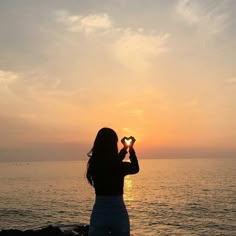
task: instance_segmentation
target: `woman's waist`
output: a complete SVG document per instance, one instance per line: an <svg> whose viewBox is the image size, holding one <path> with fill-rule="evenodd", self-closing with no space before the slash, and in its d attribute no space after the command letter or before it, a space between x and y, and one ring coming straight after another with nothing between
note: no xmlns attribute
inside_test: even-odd
<svg viewBox="0 0 236 236"><path fill-rule="evenodd" d="M95 186L95 194L98 196L110 196L114 197L113 196L117 197L118 195L118 197L123 195L123 187L109 188Z"/></svg>
<svg viewBox="0 0 236 236"><path fill-rule="evenodd" d="M95 199L96 201L100 201L103 202L103 201L107 202L111 201L109 202L117 202L122 201L123 203L123 194L96 194Z"/></svg>
<svg viewBox="0 0 236 236"><path fill-rule="evenodd" d="M125 204L124 203L123 195L96 195L95 200L95 204L104 205L104 206L108 205L112 205L116 206L116 205L120 206Z"/></svg>

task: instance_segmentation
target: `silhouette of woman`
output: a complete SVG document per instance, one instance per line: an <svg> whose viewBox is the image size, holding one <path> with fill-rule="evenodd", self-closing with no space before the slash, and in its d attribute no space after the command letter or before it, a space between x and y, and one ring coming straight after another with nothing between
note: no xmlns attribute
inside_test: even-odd
<svg viewBox="0 0 236 236"><path fill-rule="evenodd" d="M89 232L88 236L104 236L108 235L121 236L130 236L130 230L129 217L123 199L124 176L131 174L139 173L139 165L133 146L135 141L136 141L134 137L130 137L130 143L129 145L124 141L128 138L124 137L121 141L124 146L118 154L118 146L117 148L118 138L114 130L107 128L102 128L97 134L93 147L88 154L89 158L87 165L87 171L86 176L88 181L95 189L95 194L96 196L90 220ZM129 155L130 162L124 162L123 159L124 159L128 149L130 156Z"/></svg>

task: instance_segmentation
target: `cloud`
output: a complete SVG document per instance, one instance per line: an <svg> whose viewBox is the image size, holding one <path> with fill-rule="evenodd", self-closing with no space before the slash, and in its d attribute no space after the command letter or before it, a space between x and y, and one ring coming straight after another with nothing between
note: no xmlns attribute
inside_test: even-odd
<svg viewBox="0 0 236 236"><path fill-rule="evenodd" d="M136 117L141 116L142 116L144 112L142 109L136 109L129 111L129 114L132 116L138 116Z"/></svg>
<svg viewBox="0 0 236 236"><path fill-rule="evenodd" d="M4 85L5 86L15 81L19 78L19 75L17 73L9 71L0 70L0 85Z"/></svg>
<svg viewBox="0 0 236 236"><path fill-rule="evenodd" d="M224 81L228 84L236 84L236 77L231 77L233 78L229 78Z"/></svg>
<svg viewBox="0 0 236 236"><path fill-rule="evenodd" d="M13 96L14 98L14 94L12 92L12 87L18 82L21 77L18 73L11 71L0 70L0 98L6 98L7 95L8 97L8 99ZM4 101L3 99L1 100Z"/></svg>
<svg viewBox="0 0 236 236"><path fill-rule="evenodd" d="M184 21L185 19L187 23L191 24L195 24L199 22L199 17L197 13L196 15L196 13L189 5L189 0L180 0L177 5L176 10L178 14L182 17L183 17Z"/></svg>
<svg viewBox="0 0 236 236"><path fill-rule="evenodd" d="M113 45L112 49L117 60L122 64L130 69L145 69L149 68L150 63L152 59L154 59L158 55L168 50L167 43L168 37L169 39L169 34L158 35L154 34L149 35L144 33L143 31L124 30L120 37Z"/></svg>
<svg viewBox="0 0 236 236"><path fill-rule="evenodd" d="M55 14L57 15L57 20L58 22L63 24L67 27L68 31L75 32L80 32L91 33L99 31L108 29L112 27L112 23L110 18L106 13L102 14L96 14L84 16L80 15L71 15L66 11L59 11Z"/></svg>
<svg viewBox="0 0 236 236"><path fill-rule="evenodd" d="M179 0L176 7L176 12L179 17L185 22L189 25L196 28L197 31L202 33L203 32L210 35L215 35L219 34L224 31L227 26L227 21L229 17L225 10L227 6L225 1L221 1L219 2L214 0L214 1L211 0L201 1Z"/></svg>
<svg viewBox="0 0 236 236"><path fill-rule="evenodd" d="M122 129L123 133L128 134L133 134L134 132L131 128L125 127L123 128Z"/></svg>
<svg viewBox="0 0 236 236"><path fill-rule="evenodd" d="M93 45L99 45L108 50L108 52L112 58L121 65L133 71L147 69L149 69L152 61L160 54L165 52L168 50L167 41L170 36L168 33L158 34L153 30L148 32L141 28L136 29L128 27L119 27L114 24L111 18L108 14L104 13L84 16L80 15L72 15L65 11L56 11L57 22L63 25L68 30L71 32L85 34L93 37Z"/></svg>

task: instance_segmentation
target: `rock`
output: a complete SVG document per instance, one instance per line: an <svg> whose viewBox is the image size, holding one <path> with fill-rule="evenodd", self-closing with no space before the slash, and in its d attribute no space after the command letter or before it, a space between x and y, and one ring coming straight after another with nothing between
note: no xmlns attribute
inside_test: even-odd
<svg viewBox="0 0 236 236"><path fill-rule="evenodd" d="M24 230L26 231L17 230L13 229L5 230L0 231L0 236L76 236L87 236L89 227L88 225L80 225L73 227L74 228L70 231L64 232L58 227L52 226L50 225L46 227L38 230Z"/></svg>
<svg viewBox="0 0 236 236"><path fill-rule="evenodd" d="M77 234L78 235L83 236L87 236L88 234L89 226L87 225L82 225L80 226L76 226L74 229L74 230Z"/></svg>
<svg viewBox="0 0 236 236"><path fill-rule="evenodd" d="M64 236L63 232L57 227L49 226L47 227L37 231L36 230L34 235L37 236Z"/></svg>
<svg viewBox="0 0 236 236"><path fill-rule="evenodd" d="M9 229L11 230L4 230L0 231L0 236L23 236L24 234L25 233L19 230Z"/></svg>

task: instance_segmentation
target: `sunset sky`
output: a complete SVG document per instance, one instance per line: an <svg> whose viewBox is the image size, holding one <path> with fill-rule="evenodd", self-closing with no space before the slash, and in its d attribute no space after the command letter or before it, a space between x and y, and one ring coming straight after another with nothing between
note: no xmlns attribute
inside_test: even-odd
<svg viewBox="0 0 236 236"><path fill-rule="evenodd" d="M103 126L113 128L120 137L134 135L137 140L136 146L143 157L181 157L222 154L224 156L236 156L236 4L236 0L85 0L52 0L48 1L28 0L0 0L0 160L21 159L67 159L85 156L92 144L97 131Z"/></svg>

